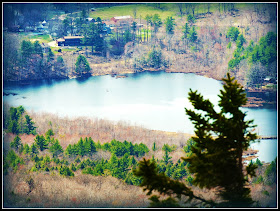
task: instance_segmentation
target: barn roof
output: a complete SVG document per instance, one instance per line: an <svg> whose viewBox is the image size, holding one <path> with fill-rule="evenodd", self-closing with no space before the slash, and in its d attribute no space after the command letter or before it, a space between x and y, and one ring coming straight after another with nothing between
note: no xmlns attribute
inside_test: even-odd
<svg viewBox="0 0 280 211"><path fill-rule="evenodd" d="M80 39L84 38L84 36L64 36L64 39Z"/></svg>
<svg viewBox="0 0 280 211"><path fill-rule="evenodd" d="M123 19L126 19L133 18L129 15L127 16L117 16L113 18L117 20Z"/></svg>
<svg viewBox="0 0 280 211"><path fill-rule="evenodd" d="M56 42L62 42L66 40L62 38L60 38L56 40L58 41Z"/></svg>

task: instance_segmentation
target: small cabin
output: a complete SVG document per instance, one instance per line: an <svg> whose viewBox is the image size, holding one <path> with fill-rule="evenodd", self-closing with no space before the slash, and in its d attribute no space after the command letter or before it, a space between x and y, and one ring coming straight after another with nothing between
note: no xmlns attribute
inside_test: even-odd
<svg viewBox="0 0 280 211"><path fill-rule="evenodd" d="M83 36L65 36L65 37L57 39L57 41L56 41L59 47L60 46L78 46L82 45L82 40Z"/></svg>

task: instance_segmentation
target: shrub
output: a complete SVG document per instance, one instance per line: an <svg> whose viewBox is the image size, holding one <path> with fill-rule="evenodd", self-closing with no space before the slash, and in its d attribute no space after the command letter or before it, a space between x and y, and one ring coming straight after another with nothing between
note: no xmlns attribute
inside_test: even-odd
<svg viewBox="0 0 280 211"><path fill-rule="evenodd" d="M62 166L62 164L59 169L59 174L65 176L69 176L70 177L74 176L74 174L70 169L70 168L66 166Z"/></svg>

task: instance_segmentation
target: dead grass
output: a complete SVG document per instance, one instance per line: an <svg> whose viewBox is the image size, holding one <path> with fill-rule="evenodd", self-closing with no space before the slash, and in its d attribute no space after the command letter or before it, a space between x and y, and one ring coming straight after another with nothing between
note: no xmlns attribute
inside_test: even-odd
<svg viewBox="0 0 280 211"><path fill-rule="evenodd" d="M15 174L4 176L4 180L6 185L4 196L4 207L42 207L46 208L55 207L93 207L95 208L100 207L147 207L149 203L148 198L140 187L128 185L123 182L122 181L110 176L105 177L99 176L95 177L90 175L84 175L80 173L73 178L68 178L46 173L32 173L32 177L35 183L35 188L28 196L26 193L28 189L28 186L24 180L23 175Z"/></svg>
<svg viewBox="0 0 280 211"><path fill-rule="evenodd" d="M155 142L158 149L161 149L164 144L175 145L182 148L186 143L191 136L190 134L180 133L170 133L163 131L151 130L144 128L140 126L134 126L130 125L126 122L122 121L118 122L114 122L102 119L95 118L91 119L83 117L74 118L62 117L61 118L54 114L48 113L40 113L28 112L36 124L37 128L37 132L40 134L44 134L48 129L53 128L55 135L54 137L59 140L63 148L65 148L70 144L78 142L81 137L91 137L95 142L100 141L101 145L102 143L109 142L113 139L121 141L125 140L134 144L137 143L143 143L147 145L150 151L154 142ZM23 143L28 143L33 138L30 136L25 136L21 136ZM51 120L52 126L48 125Z"/></svg>
<svg viewBox="0 0 280 211"><path fill-rule="evenodd" d="M110 176L105 177L99 176L83 175L79 170L74 178L62 177L56 174L50 173L30 173L35 183L35 189L28 195L26 194L28 190L28 186L26 182L27 175L20 173L13 173L4 176L4 207L37 207L52 208L56 207L71 208L77 208L81 207L88 208L109 208L107 207L114 208L129 208L147 207L149 203L148 197L141 187L127 185L122 181ZM254 185L250 187L253 200L258 201L260 207L276 207L277 198L276 197L276 185L272 186ZM200 189L196 187L192 186L193 193L206 199L211 199L217 202L219 199L215 194L215 190ZM197 201L193 200L191 204L184 204L185 197L181 199L180 204L186 206L200 206ZM268 191L269 195L262 194L264 190Z"/></svg>

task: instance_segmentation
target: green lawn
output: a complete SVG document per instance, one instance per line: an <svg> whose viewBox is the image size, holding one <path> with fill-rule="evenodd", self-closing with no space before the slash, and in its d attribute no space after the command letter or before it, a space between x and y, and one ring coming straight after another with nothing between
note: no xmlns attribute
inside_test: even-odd
<svg viewBox="0 0 280 211"><path fill-rule="evenodd" d="M52 40L48 34L44 35L29 35L29 39L39 39L39 42L46 42L47 43L52 41Z"/></svg>
<svg viewBox="0 0 280 211"><path fill-rule="evenodd" d="M38 40L41 44L42 42L47 43L52 41L52 40L48 34L42 35L33 35L32 33L26 32L21 32L23 33L18 33L18 37L19 36L21 40L25 40L23 39L27 40L38 39Z"/></svg>
<svg viewBox="0 0 280 211"><path fill-rule="evenodd" d="M103 7L99 8L95 11L90 12L90 17L95 18L99 17L103 20L108 20L115 16L124 16L129 15L134 18L134 12L136 9L136 18L144 19L148 15L159 14L162 20L165 20L168 16L172 16L175 18L179 18L180 13L179 10L179 3L160 3L160 9L155 6L155 3L135 3L133 4L116 6L108 7ZM197 3L196 5L195 14L200 13L204 13L208 12L208 5L210 6L209 11L214 12L219 9L219 3ZM241 9L248 8L254 6L250 3L236 3L235 6L236 9ZM187 11L186 10L185 3L181 3L183 12ZM222 10L222 4L221 7Z"/></svg>
<svg viewBox="0 0 280 211"><path fill-rule="evenodd" d="M138 4L134 3L136 4L117 6L111 7L97 8L99 9L90 13L90 17L95 18L99 17L104 20L108 20L115 16L122 16L129 15L134 18L134 11L136 8L136 18L139 18L144 19L146 15L152 15L158 13L162 20L163 20L167 18L169 16L175 16L178 11L179 11L178 6L174 5L176 4L171 4L161 3L161 7L162 9L155 8L152 4L148 3Z"/></svg>

